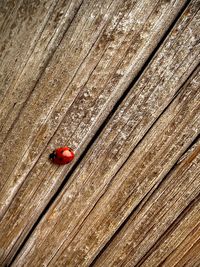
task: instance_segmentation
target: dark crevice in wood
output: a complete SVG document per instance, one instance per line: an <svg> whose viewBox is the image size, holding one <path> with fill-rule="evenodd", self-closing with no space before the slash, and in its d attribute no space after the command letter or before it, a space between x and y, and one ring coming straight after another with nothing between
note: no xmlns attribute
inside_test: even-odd
<svg viewBox="0 0 200 267"><path fill-rule="evenodd" d="M112 179L109 183L107 187L108 188L111 184L113 179L121 170L127 162L129 158L134 152L139 145L143 140L145 137L154 126L157 121L162 117L163 113L167 110L174 100L178 95L179 94L175 94L171 100L168 104L164 109L162 112L152 124L149 128L148 130L140 141L138 142L130 153L127 158L117 171ZM192 72L180 87L178 90L178 91L180 95L182 91L183 92L184 87L190 82L190 78L198 71L199 65L192 71ZM181 155L174 165L173 166L169 171L165 177L172 171L177 164L180 159L188 150L189 149L193 146L193 144L197 142L199 135L192 141L192 142L189 146ZM125 204L123 203L122 202L121 207ZM130 193L129 197L131 195ZM101 195L100 199L102 197ZM127 198L126 202L128 200ZM145 195L144 198L146 197Z"/></svg>
<svg viewBox="0 0 200 267"><path fill-rule="evenodd" d="M50 208L56 199L63 189L70 177L77 167L81 162L93 144L97 139L110 120L112 116L113 116L120 105L124 100L134 85L140 78L145 70L151 62L160 47L174 27L176 23L189 4L190 4L191 0L188 0L178 13L174 20L163 35L163 36L140 70L136 76L129 85L123 94L115 104L108 116L105 119L100 126L82 153L79 158L61 184L58 189L52 197L37 219L33 225L22 243L19 247L7 266L7 267L11 266L32 234L39 223ZM127 221L131 215L138 207L141 202L140 202L133 211L127 218L121 226L117 230L113 236L103 248L99 254L100 255L104 250L107 245L121 229ZM47 66L53 55L53 52L46 64L44 68ZM163 113L174 99L174 97L172 100L162 113ZM146 198L148 194L142 199L142 201ZM91 265L96 261L96 257ZM153 127L151 126L148 131ZM60 42L63 40L61 38ZM75 15L76 16L78 9ZM182 87L183 85L179 86Z"/></svg>
<svg viewBox="0 0 200 267"><path fill-rule="evenodd" d="M132 211L122 224L119 227L113 235L101 250L95 258L90 265L90 267L95 266L95 264L98 259L104 252L109 246L119 233L133 216L135 217L149 199L155 191L156 190L160 187L170 174L171 173L172 173L177 166L178 163L180 159L187 151L191 149L194 144L198 142L200 138L200 133L192 142L188 147L180 156L177 160L175 164L173 166L168 172L162 180L155 184L153 188L146 194L138 204ZM177 221L179 223L178 218L183 217L185 213L185 210L189 210L189 206L191 208L191 204L194 202L196 203L196 199L200 196L198 196L190 203L172 225ZM152 251L151 251L154 247L154 246L147 252L148 256L144 256L144 258L142 262L144 262L146 258L147 258ZM163 234L165 236L168 230ZM139 263L135 266L139 267ZM159 239L156 243L156 245L158 241L160 243ZM171 229L171 225L169 228ZM194 205L192 205L193 207L195 204Z"/></svg>
<svg viewBox="0 0 200 267"><path fill-rule="evenodd" d="M45 151L45 149L46 149L53 138L55 134L58 129L64 118L63 118L61 122L59 124L54 131L54 132L48 142L44 147L42 151L41 152L41 153ZM89 50L87 54L83 60L81 64L75 73L73 77L74 78L79 70L80 66L81 66L85 59L91 51L93 47L93 44L92 46ZM29 171L29 173L30 173L37 163L39 161L40 157L39 157L35 163ZM24 179L24 182L23 182L18 190L20 190L20 189L23 185L25 183L26 179ZM71 105L73 105L73 104L77 98L80 92L79 92L75 99L73 101ZM25 153L26 153L29 148L29 146L25 151L22 157L22 159ZM11 202L7 209L3 215L2 218L6 212L9 208L12 202ZM95 66L94 70L92 72L89 77L90 79L90 77L96 68L98 66ZM12 175L12 173L15 168L17 164L17 162L13 169L11 173ZM103 54L98 62L99 63L104 54ZM50 110L47 116L48 119L49 113L50 115L51 110ZM0 193L3 189L3 186L2 189L1 188ZM39 188L41 184L39 184L39 186L38 186ZM38 188L35 190L37 191ZM57 170L58 169L54 170L57 171ZM102 31L104 30L103 28ZM86 82L85 85L87 82L86 80ZM14 200L14 197L13 198Z"/></svg>

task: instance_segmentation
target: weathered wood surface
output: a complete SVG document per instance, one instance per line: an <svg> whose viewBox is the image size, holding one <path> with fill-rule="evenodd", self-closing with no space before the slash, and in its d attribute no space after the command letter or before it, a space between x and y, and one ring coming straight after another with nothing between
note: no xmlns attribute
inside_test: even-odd
<svg viewBox="0 0 200 267"><path fill-rule="evenodd" d="M12 125L18 115L26 100L32 91L52 54L60 42L64 33L69 26L71 21L80 5L80 1L69 2L63 1L44 0L46 1L33 1L29 3L26 1L12 1L10 4L6 2L1 8L1 12L7 12L4 23L0 29L0 56L1 60L0 64L0 101L2 101L1 108L1 118L0 125L4 127L3 132L1 132L1 139L5 135Z"/></svg>
<svg viewBox="0 0 200 267"><path fill-rule="evenodd" d="M116 237L112 241L107 248L101 255L93 266L159 266L163 262L162 266L177 266L178 262L182 260L183 255L200 239L200 201L200 139L192 148L183 160L175 166L175 167L154 192L151 196L145 199L145 204L137 209L131 216L126 224ZM181 250L184 251L178 256ZM186 207L191 203L191 207ZM191 258L190 260L197 261ZM198 259L200 261L200 254ZM150 253L148 250L151 248Z"/></svg>
<svg viewBox="0 0 200 267"><path fill-rule="evenodd" d="M4 62L11 62L16 58L15 50L19 52L21 41L15 43L13 50L11 45L18 35L22 37L26 33L25 43L20 59L13 68L7 67L3 68L3 78L11 76L2 86L4 98L1 107L2 112L0 117L2 150L1 155L1 188L0 201L1 205L0 242L1 263L3 266L9 263L32 226L75 163L65 167L55 167L47 160L49 152L55 147L68 143L76 150L77 160L115 104L141 69L161 38L187 1L160 1L153 3L149 0L139 1L72 1L45 1L49 8L45 7L44 1L38 1L35 9L36 15L25 26L27 30L21 29L21 21L10 17L6 9L2 12L8 14L0 18L3 31L2 46L6 43ZM197 67L199 60L199 0L191 2L147 67L143 74L117 109L83 159L76 167L63 189L27 241L12 266L87 266L92 263L101 266L102 258L115 260L116 252L106 258L120 232L94 263L93 260L127 217L136 209L132 216L139 220L140 206L147 205L146 196L152 194L148 199L153 199L159 190L167 190L169 185L164 182L156 189L161 181L175 179L173 175L165 176L199 133L200 125L200 112L199 71ZM176 208L172 209L172 216L177 216L198 195L199 185L196 178L197 188L190 184L192 194ZM174 219L169 217L153 240L149 240L141 252L146 253ZM183 262L188 260L198 247L194 239L190 242L191 250L185 251ZM5 31L5 25L12 25L13 21L18 22L12 35ZM16 5L20 8L25 3L13 1L13 12L18 13ZM155 259L149 255L145 260L152 263ZM179 246L174 253L184 254ZM199 259L197 254L192 263L197 264ZM25 21L30 17L29 13L24 12ZM140 261L142 257L138 252L136 262ZM160 262L167 255L161 253ZM42 9L41 22L37 19ZM127 262L133 258L131 253L127 258ZM174 242L166 235L167 242ZM191 179L195 178L196 171L191 175ZM129 221L122 230L128 229ZM166 252L169 256L173 258L173 254ZM187 197L187 191L182 195ZM184 218L191 215L187 213Z"/></svg>
<svg viewBox="0 0 200 267"><path fill-rule="evenodd" d="M170 169L199 133L199 106L200 94L199 90L198 70L177 96L181 85L188 77L199 62L199 52L197 42L198 31L197 22L200 14L196 13L198 1L194 1L185 12L141 78L120 106L104 130L70 178L64 189L26 244L13 266L27 265L38 266L44 265L61 266L87 266L92 260L124 220L145 196L150 191L162 180ZM162 115L146 137L142 140L140 145L136 146L161 113ZM22 207L27 213L37 208L38 204L33 203L27 207ZM11 209L6 214L2 221L11 219L15 211ZM15 204L16 214L20 222L21 216ZM162 114L164 110L173 99L171 106ZM38 188L41 197L44 188ZM131 170L135 173L130 175ZM135 147L134 152L129 156Z"/></svg>
<svg viewBox="0 0 200 267"><path fill-rule="evenodd" d="M86 1L81 6L63 37L59 45L37 83L27 88L28 97L23 99L22 108L16 110L17 116L7 118L3 125L1 137L3 142L1 161L1 213L2 219L0 225L1 235L1 260L5 262L10 261L17 248L25 237L47 203L73 165L59 168L50 164L47 159L49 153L53 148L67 143L76 149L77 159L111 109L141 68L183 5L186 1L159 1L155 4L148 0L140 2L126 1ZM196 45L196 37L195 14L198 2L194 2L183 17L181 23L171 36L154 66L141 84L142 88L149 78L153 82L146 94L142 94L135 104L138 108L152 94L154 100L149 107L149 119L144 110L135 115L141 120L141 124L134 133L137 137L131 138L133 141L129 148L124 149L123 144L137 119L132 118L126 126L125 118L120 128L120 115L116 126L119 130L124 129L119 135L111 159L115 165L114 172L116 172L126 159L133 148L171 100L179 88L195 67L198 61ZM158 83L163 71L166 75L161 82L169 86L164 94L159 93L159 85L154 91L154 86ZM23 90L29 83L29 77L33 75L30 66L24 76L18 80L19 86L23 80ZM175 63L169 66L168 74L165 70L170 61L159 70L160 64L164 61L163 57L170 59ZM176 36L180 34L180 46L177 50ZM18 94L19 91L17 87L9 89ZM3 101L2 107L6 113L7 105ZM158 72L152 80L151 76L154 71ZM140 94L140 87L134 97ZM116 151L122 149L119 156ZM170 75L177 75L175 80ZM111 149L114 143L106 148ZM189 39L186 44L184 38ZM118 132L112 131L114 136ZM127 139L126 148L130 139ZM127 121L131 114L127 115ZM12 96L10 102L14 101ZM39 75L36 71L35 76Z"/></svg>
<svg viewBox="0 0 200 267"><path fill-rule="evenodd" d="M71 182L65 189L51 208L26 244L13 266L27 265L39 266L42 264L50 266L88 266L99 251L120 225L138 204L164 177L183 152L196 136L200 128L199 112L200 106L199 75L199 71L187 86L185 86L167 110L161 117L129 158L115 176L110 172L108 176L108 168L114 167L109 160L108 165L105 163L103 155L107 155L104 150L97 158L97 150L102 143L103 136L98 143L85 159L85 163L74 174ZM195 184L191 185L191 189L186 195L190 201L190 192L193 199L199 191L200 184L199 175ZM113 139L113 134L107 133L107 143L109 139L109 134ZM95 165L91 164L94 160L94 155L96 155ZM155 163L162 159L158 164ZM195 179L192 175L191 179Z"/></svg>

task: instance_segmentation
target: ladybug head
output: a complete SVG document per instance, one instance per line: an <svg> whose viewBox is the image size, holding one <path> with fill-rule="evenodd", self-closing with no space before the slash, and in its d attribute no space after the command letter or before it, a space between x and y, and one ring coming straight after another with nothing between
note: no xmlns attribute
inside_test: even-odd
<svg viewBox="0 0 200 267"><path fill-rule="evenodd" d="M56 152L54 151L49 155L49 159L51 159L51 160L56 158Z"/></svg>

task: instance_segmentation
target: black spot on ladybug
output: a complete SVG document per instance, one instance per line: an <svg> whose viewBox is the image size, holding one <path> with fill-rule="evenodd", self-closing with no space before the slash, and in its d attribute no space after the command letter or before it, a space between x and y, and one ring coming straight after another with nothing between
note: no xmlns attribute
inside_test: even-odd
<svg viewBox="0 0 200 267"><path fill-rule="evenodd" d="M56 154L55 151L49 155L49 159L55 159L56 158Z"/></svg>

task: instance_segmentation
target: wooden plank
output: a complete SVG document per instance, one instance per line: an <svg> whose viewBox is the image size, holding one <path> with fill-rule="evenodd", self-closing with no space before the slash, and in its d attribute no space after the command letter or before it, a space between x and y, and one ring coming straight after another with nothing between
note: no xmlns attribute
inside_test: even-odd
<svg viewBox="0 0 200 267"><path fill-rule="evenodd" d="M200 235L200 226L197 226L196 230L195 228L194 231L194 236L193 233L191 233L189 234L192 234L192 238L194 238L191 242L190 237L191 236L187 236L186 238L186 242L182 242L181 247L180 245L181 248L178 247L166 261L165 266L167 266L166 263L169 263L169 259L176 267L187 266L185 267L189 266L196 267L200 266L200 257L199 253L200 249L200 243L199 239L194 244L194 239L196 239L196 238L198 234L198 239ZM174 259L176 255L178 259ZM183 246L186 245L186 246L184 249ZM187 248L191 246L191 248L189 249ZM187 243L190 242L189 244ZM192 243L192 247L191 245ZM181 255L181 259L180 257Z"/></svg>
<svg viewBox="0 0 200 267"><path fill-rule="evenodd" d="M0 3L0 31L2 31L3 26L5 29L5 25L8 21L11 16L13 16L13 11L16 11L20 5L21 3L21 1L13 0L2 0Z"/></svg>
<svg viewBox="0 0 200 267"><path fill-rule="evenodd" d="M142 207L137 209L131 216L128 221L119 233L113 240L93 265L94 266L161 266L175 266L177 262L181 259L186 251L199 239L200 221L200 170L200 140L192 148L182 162L178 164L169 174L161 184L145 202ZM187 207L192 200L193 202L189 210ZM152 248L153 244L156 248Z"/></svg>
<svg viewBox="0 0 200 267"><path fill-rule="evenodd" d="M55 7L55 4L53 5L53 1L43 1L43 5L40 1L36 2L32 2L32 4L28 4L24 1L12 2L8 1L8 3L3 3L2 6L1 11L4 15L4 22L0 30L1 39L0 40L0 59L1 57L0 66L1 74L0 78L1 83L0 92L0 102L4 98L6 94L9 87L13 87L14 83L14 80L16 80L22 71L39 38L42 33L47 22L53 10L53 6ZM47 42L52 38L51 33ZM29 14L32 13L32 16Z"/></svg>
<svg viewBox="0 0 200 267"><path fill-rule="evenodd" d="M164 240L162 244L159 244L159 246L149 257L145 262L139 266L151 266L151 264L155 264L152 266L158 266L159 261L164 266L174 266L178 267L187 266L198 267L200 263L200 257L199 253L200 249L200 216L199 218L200 210L200 203L199 198L197 200L198 202L194 208L186 214L186 217L180 222L178 226L174 227L173 231L168 235L166 235Z"/></svg>
<svg viewBox="0 0 200 267"><path fill-rule="evenodd" d="M65 144L69 144L76 149L77 159L113 106L116 101L123 93L132 79L138 72L157 44L163 34L183 6L186 1L175 1L171 2L161 1L154 3L148 0L140 2L128 1L92 1L84 2L61 42L52 59L24 106L10 131L5 130L5 140L2 148L1 165L1 181L2 191L0 195L1 209L1 215L5 215L1 221L0 229L3 236L1 237L2 259L10 260L14 253L49 200L73 165L58 168L51 165L47 159L50 152L55 147ZM179 83L183 82L194 68L198 61L196 47L193 39L180 47L180 53L187 57L184 67L180 66L180 73L177 77L178 82L174 84L161 102L160 109L146 124L143 134L169 102L179 87ZM194 6L192 6L184 18L179 30L180 34L194 15ZM186 36L193 36L193 32L187 32ZM171 44L173 48L174 36L171 36ZM125 159L126 154L118 164L122 164ZM189 50L194 52L189 54Z"/></svg>
<svg viewBox="0 0 200 267"><path fill-rule="evenodd" d="M174 29L141 79L133 88L91 149L71 177L61 194L26 244L14 266L22 264L35 266L46 265L52 260L51 265L80 266L89 264L100 248L112 234L149 190L160 180L161 180L183 152L197 135L199 130L198 111L198 103L199 93L197 88L198 82L195 77L191 85L182 89L183 93L179 95L167 113L156 123L156 129L151 131L150 137L143 142L143 150L140 146L130 159L128 169L135 169L139 175L137 185L141 185L136 197L134 192L127 205L122 205L124 198L128 198L131 193L136 182L132 176L123 175L119 170L131 152L176 94L180 84L184 79L186 73L198 63L198 55L195 36L197 19L195 6L197 2L193 2ZM150 181L143 176L151 171L153 172ZM95 233L96 223L105 228ZM152 163L158 162L158 158L163 158L162 166ZM148 168L143 175L139 176L141 169ZM86 236L90 230L93 237ZM115 210L120 207L124 208L119 212ZM63 251L64 257L58 258ZM166 131L166 124L170 123ZM90 212L89 219L85 219ZM83 229L79 232L83 222Z"/></svg>
<svg viewBox="0 0 200 267"><path fill-rule="evenodd" d="M0 99L1 103L0 110L0 144L2 144L6 135L12 127L20 112L23 108L24 104L30 96L38 80L51 57L61 40L66 30L70 24L82 1L67 1L67 5L65 0L46 0L44 1L33 1L27 4L27 1L18 1L18 6L15 5L13 0L13 8L7 13L6 22L0 31L1 38L0 43ZM9 3L4 6L9 8Z"/></svg>

